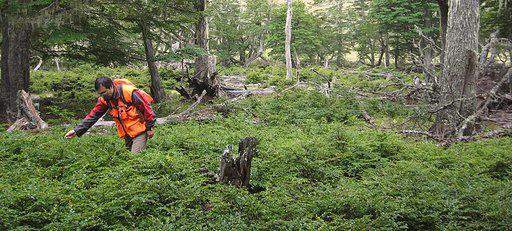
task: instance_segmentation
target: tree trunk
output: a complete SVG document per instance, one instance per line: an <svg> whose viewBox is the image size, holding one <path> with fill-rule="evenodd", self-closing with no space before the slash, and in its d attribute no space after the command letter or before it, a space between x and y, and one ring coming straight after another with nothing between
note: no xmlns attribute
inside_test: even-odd
<svg viewBox="0 0 512 231"><path fill-rule="evenodd" d="M161 102L165 97L165 93L163 87L162 87L160 78L158 73L158 69L155 60L155 54L152 42L149 37L149 32L147 27L142 23L140 23L139 26L142 32L142 36L144 43L146 59L151 78L151 84L150 91L151 89L151 94L155 102Z"/></svg>
<svg viewBox="0 0 512 231"><path fill-rule="evenodd" d="M433 50L431 46L426 43L425 44L426 47L423 56L423 72L425 76L425 81L426 83L430 83L431 82L433 77L431 74L433 73L429 72L435 69L434 68L432 61L433 57Z"/></svg>
<svg viewBox="0 0 512 231"><path fill-rule="evenodd" d="M441 53L440 58L441 63L444 63L445 58L446 42L446 36L448 24L448 13L449 11L448 0L437 0L440 10L440 26L441 30L440 32L441 42L441 46L442 50Z"/></svg>
<svg viewBox="0 0 512 231"><path fill-rule="evenodd" d="M292 68L291 47L291 35L292 7L292 0L288 0L286 1L287 5L287 11L285 29L285 51L286 67L287 73L286 77L290 79L292 78Z"/></svg>
<svg viewBox="0 0 512 231"><path fill-rule="evenodd" d="M233 185L237 187L243 187L250 188L250 178L251 166L252 158L258 153L256 148L258 141L256 138L248 137L240 140L238 150L238 156L235 160L231 154L232 150L232 145L225 149L223 154L221 157L220 168L219 181L224 183Z"/></svg>
<svg viewBox="0 0 512 231"><path fill-rule="evenodd" d="M434 67L432 63L433 55L433 48L425 38L422 38L422 42L423 46L419 48L422 49L423 57L422 56L423 65L423 72L425 76L425 81L426 83L430 83L432 78L431 72L430 71L434 70ZM430 29L433 25L433 23L430 17L431 13L428 8L424 8L425 22L425 26Z"/></svg>
<svg viewBox="0 0 512 231"><path fill-rule="evenodd" d="M478 57L477 53L478 49L479 21L479 0L451 0L449 9L444 68L440 81L441 90L439 100L444 105L452 105L441 111L438 115L434 128L434 132L439 135L446 136L454 133L461 124L463 120L473 114L476 110L476 101L475 84L478 73ZM466 135L471 132L473 126L469 126L463 135Z"/></svg>
<svg viewBox="0 0 512 231"><path fill-rule="evenodd" d="M244 64L246 63L246 55L245 50L243 50L239 52L239 63L243 65Z"/></svg>
<svg viewBox="0 0 512 231"><path fill-rule="evenodd" d="M207 90L207 96L214 97L218 96L220 88L219 83L217 77L217 72L215 67L216 61L215 57L210 54L209 49L209 30L208 21L205 15L201 15L199 20L196 26L195 37L195 44L201 48L206 52L206 55L203 55L196 58L195 63L195 73L194 77L190 80L190 85L193 89L192 94L200 95L203 90ZM196 5L196 10L204 14L206 7L206 0L199 0Z"/></svg>
<svg viewBox="0 0 512 231"><path fill-rule="evenodd" d="M385 41L385 67L389 67L390 65L390 53L389 40L386 35L385 39L384 43Z"/></svg>
<svg viewBox="0 0 512 231"><path fill-rule="evenodd" d="M394 60L395 68L397 68L398 70L399 66L399 50L396 46L393 53L394 53Z"/></svg>
<svg viewBox="0 0 512 231"><path fill-rule="evenodd" d="M2 31L1 66L2 90L3 88L0 116L12 121L17 113L17 105L16 100L18 91L23 90L28 91L30 74L30 66L29 62L30 58L30 45L31 27L29 23L23 21L14 23L4 14L1 15Z"/></svg>
<svg viewBox="0 0 512 231"><path fill-rule="evenodd" d="M372 67L376 66L375 65L375 42L372 38L370 41L371 52L370 50L370 62Z"/></svg>
<svg viewBox="0 0 512 231"><path fill-rule="evenodd" d="M381 66L382 64L383 57L385 52L385 46L384 42L382 38L379 39L380 43L380 52L378 60L376 66Z"/></svg>
<svg viewBox="0 0 512 231"><path fill-rule="evenodd" d="M54 62L57 70L58 71L60 72L61 70L60 63L58 58L54 58Z"/></svg>

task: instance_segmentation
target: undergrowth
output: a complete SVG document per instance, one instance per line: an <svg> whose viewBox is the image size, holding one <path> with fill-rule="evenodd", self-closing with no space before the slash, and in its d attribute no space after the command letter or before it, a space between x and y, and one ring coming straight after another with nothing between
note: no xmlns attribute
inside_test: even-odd
<svg viewBox="0 0 512 231"><path fill-rule="evenodd" d="M116 138L113 129L106 133L93 129L91 133L77 139L67 140L62 136L70 127L54 126L51 130L39 133L22 132L0 133L0 229L32 229L55 230L83 229L91 230L142 229L203 229L226 230L260 229L275 230L305 229L312 230L380 229L391 230L401 229L424 230L506 230L512 222L512 141L510 137L477 142L456 144L449 148L438 147L432 142L410 140L394 133L371 129L361 118L361 110L367 110L374 116L398 119L408 114L408 110L357 99L340 85L336 97L327 97L315 91L292 91L279 96L251 97L232 105L234 112L225 117L202 123L194 121L157 127L155 138L151 139L146 150L136 156L124 149L122 141ZM251 184L263 188L261 192L251 194L246 190L220 184L204 184L209 179L198 170L205 167L216 172L223 148L248 135L260 139L258 155L252 161Z"/></svg>

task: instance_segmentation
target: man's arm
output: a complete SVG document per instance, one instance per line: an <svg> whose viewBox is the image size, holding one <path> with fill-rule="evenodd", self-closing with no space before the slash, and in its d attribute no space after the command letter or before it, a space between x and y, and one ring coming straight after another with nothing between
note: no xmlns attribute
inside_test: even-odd
<svg viewBox="0 0 512 231"><path fill-rule="evenodd" d="M96 104L92 110L89 113L82 121L81 123L76 126L73 130L75 131L76 135L80 137L82 135L91 127L108 111L108 107L106 103L102 98L98 98L98 100Z"/></svg>
<svg viewBox="0 0 512 231"><path fill-rule="evenodd" d="M141 96L139 91L135 90L132 94L132 102L139 112L142 112L144 120L146 124L146 131L151 131L156 121L156 117L154 112L151 107L150 103L145 101L143 97Z"/></svg>

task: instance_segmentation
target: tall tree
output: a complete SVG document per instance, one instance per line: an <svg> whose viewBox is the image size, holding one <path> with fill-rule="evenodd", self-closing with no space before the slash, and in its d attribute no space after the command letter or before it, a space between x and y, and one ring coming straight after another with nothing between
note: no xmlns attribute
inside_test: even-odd
<svg viewBox="0 0 512 231"><path fill-rule="evenodd" d="M478 57L479 17L479 0L450 0L448 18L444 67L442 75L439 82L441 90L439 100L444 105L450 105L439 113L434 128L435 132L444 136L452 134L455 132L462 133L467 133L471 132L471 125L464 131L459 130L462 122L468 117L475 113L476 107L476 101L475 84L478 73Z"/></svg>
<svg viewBox="0 0 512 231"><path fill-rule="evenodd" d="M30 68L29 64L30 58L31 26L24 18L11 16L3 10L1 14L2 30L1 66L2 90L2 106L1 110L2 116L10 120L13 119L17 112L17 103L16 101L18 90L24 90L28 92L30 73ZM12 3L9 0L7 4Z"/></svg>
<svg viewBox="0 0 512 231"><path fill-rule="evenodd" d="M286 1L287 7L286 17L285 32L285 49L286 69L286 77L290 79L292 78L292 70L291 49L292 27L291 29L292 25L291 26L292 20L292 0L288 0Z"/></svg>
<svg viewBox="0 0 512 231"><path fill-rule="evenodd" d="M216 62L215 57L210 54L209 47L209 26L207 17L204 13L207 5L207 0L199 0L196 4L196 9L200 14L199 18L196 24L195 38L195 42L197 46L203 49L204 53L195 59L195 76L192 78L191 83L193 90L193 94L201 94L202 90L206 90L207 94L212 97L218 96L220 88L217 77L216 67L215 69Z"/></svg>
<svg viewBox="0 0 512 231"><path fill-rule="evenodd" d="M162 101L165 97L165 93L161 83L160 77L158 73L158 69L155 60L155 52L153 46L152 40L149 36L149 32L147 27L144 23L140 21L139 26L142 33L142 39L144 43L146 58L147 65L150 73L151 79L151 84L150 91L151 89L151 94L155 101L158 102Z"/></svg>
<svg viewBox="0 0 512 231"><path fill-rule="evenodd" d="M440 20L440 27L441 47L442 49L440 59L441 59L441 63L444 63L445 57L446 39L446 35L448 24L448 13L449 9L448 2L450 0L437 0L438 6L439 6Z"/></svg>

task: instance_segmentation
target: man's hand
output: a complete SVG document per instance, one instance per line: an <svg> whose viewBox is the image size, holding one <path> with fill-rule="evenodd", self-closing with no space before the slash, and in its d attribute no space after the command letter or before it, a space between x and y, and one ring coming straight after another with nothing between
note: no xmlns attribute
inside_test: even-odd
<svg viewBox="0 0 512 231"><path fill-rule="evenodd" d="M65 138L72 139L70 138L76 137L76 132L73 130L71 130L65 134Z"/></svg>
<svg viewBox="0 0 512 231"><path fill-rule="evenodd" d="M152 138L154 135L154 131L152 130L151 130L147 131L147 133L148 139Z"/></svg>

